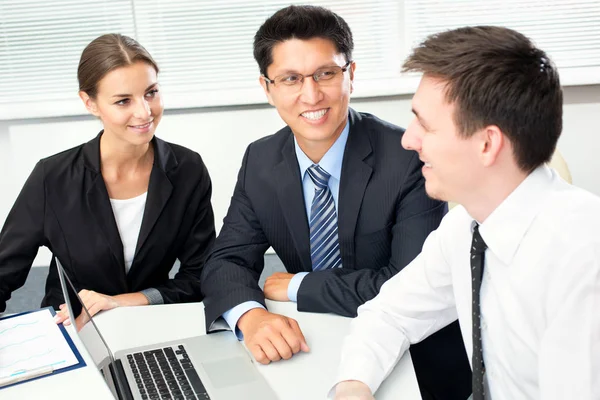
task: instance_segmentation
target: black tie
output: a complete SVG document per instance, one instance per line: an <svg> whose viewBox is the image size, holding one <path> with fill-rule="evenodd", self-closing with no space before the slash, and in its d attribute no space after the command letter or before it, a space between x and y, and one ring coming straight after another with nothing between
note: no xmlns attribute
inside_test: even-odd
<svg viewBox="0 0 600 400"><path fill-rule="evenodd" d="M485 370L482 347L480 315L480 292L484 268L485 251L487 247L478 230L479 225L475 225L473 233L471 252L472 284L472 328L473 348L472 363L473 373L472 377L473 395L473 400L483 400L485 396L483 383Z"/></svg>

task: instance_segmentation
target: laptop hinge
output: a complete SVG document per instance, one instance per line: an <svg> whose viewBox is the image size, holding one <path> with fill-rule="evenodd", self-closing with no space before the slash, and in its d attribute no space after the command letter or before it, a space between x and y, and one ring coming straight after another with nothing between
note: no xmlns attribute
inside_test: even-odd
<svg viewBox="0 0 600 400"><path fill-rule="evenodd" d="M133 396L130 389L121 360L117 359L109 364L109 369L116 389L119 400L133 400Z"/></svg>

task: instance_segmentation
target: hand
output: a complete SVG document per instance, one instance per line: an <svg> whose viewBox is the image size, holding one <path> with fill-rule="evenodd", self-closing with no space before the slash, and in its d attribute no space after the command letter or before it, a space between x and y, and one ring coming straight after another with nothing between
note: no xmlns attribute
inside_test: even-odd
<svg viewBox="0 0 600 400"><path fill-rule="evenodd" d="M374 398L369 387L365 383L358 381L355 380L351 381L344 381L337 384L335 390L335 400L374 400Z"/></svg>
<svg viewBox="0 0 600 400"><path fill-rule="evenodd" d="M270 276L266 279L263 291L266 298L271 300L280 301L289 301L288 292L288 288L290 281L294 276L294 274L282 272L277 272Z"/></svg>
<svg viewBox="0 0 600 400"><path fill-rule="evenodd" d="M293 319L277 314L271 313L261 308L254 308L242 315L238 321L237 325L244 335L244 341L247 347L258 362L262 364L268 364L272 361L278 361L281 359L288 359L300 351L308 352L310 350L300 329L297 322Z"/></svg>
<svg viewBox="0 0 600 400"><path fill-rule="evenodd" d="M54 320L57 324L63 323L66 326L71 324L71 320L68 309L67 310L66 304L62 304L59 306L60 310L56 314ZM88 321L88 319L83 310L80 314L75 320L75 326L78 333Z"/></svg>
<svg viewBox="0 0 600 400"><path fill-rule="evenodd" d="M89 312L90 316L94 316L99 312L103 310L108 310L121 306L117 299L118 296L110 296L87 290L84 289L79 292L79 296ZM57 324L62 323L67 326L71 324L71 317L65 304L59 306L60 310L55 317L55 321ZM79 331L90 320L83 309L80 314L76 319L76 329Z"/></svg>

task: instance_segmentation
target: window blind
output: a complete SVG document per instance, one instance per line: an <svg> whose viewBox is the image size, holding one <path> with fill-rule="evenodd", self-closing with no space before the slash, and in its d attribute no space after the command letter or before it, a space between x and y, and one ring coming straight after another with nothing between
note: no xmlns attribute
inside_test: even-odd
<svg viewBox="0 0 600 400"><path fill-rule="evenodd" d="M253 37L260 24L277 10L291 4L285 1L253 0L170 0L0 0L0 120L87 114L77 95L76 71L81 51L90 41L101 34L115 32L134 37L149 50L162 69L159 78L167 108L188 108L262 103L267 102L258 82L259 71L252 54ZM487 24L508 26L525 33L552 56L559 68L563 85L600 83L600 4L595 0L502 1L448 0L444 1L422 0L334 0L324 1L306 0L300 4L316 4L328 7L343 17L351 27L355 43L354 58L357 64L354 98L412 93L416 87L418 76L400 73L401 64L413 46L431 33L466 25Z"/></svg>
<svg viewBox="0 0 600 400"><path fill-rule="evenodd" d="M408 53L410 49L430 34L467 25L492 25L503 26L519 31L530 38L553 59L558 67L562 85L596 84L600 82L600 2L592 0L489 0L484 2L476 0L459 0L445 1L423 0L405 0L406 23L404 52Z"/></svg>

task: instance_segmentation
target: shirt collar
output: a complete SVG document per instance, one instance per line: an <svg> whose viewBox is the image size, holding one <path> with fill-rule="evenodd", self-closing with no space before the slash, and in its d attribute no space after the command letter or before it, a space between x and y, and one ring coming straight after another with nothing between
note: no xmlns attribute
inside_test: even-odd
<svg viewBox="0 0 600 400"><path fill-rule="evenodd" d="M479 230L482 237L491 251L506 265L510 264L524 236L542 207L541 206L556 177L556 173L545 165L537 168L500 204L480 226Z"/></svg>
<svg viewBox="0 0 600 400"><path fill-rule="evenodd" d="M338 138L321 159L318 165L334 178L340 181L343 156L349 133L350 124L347 119L347 122L341 134ZM296 155L300 169L300 174L303 179L307 169L314 164L302 150L299 146L295 136L294 141Z"/></svg>

